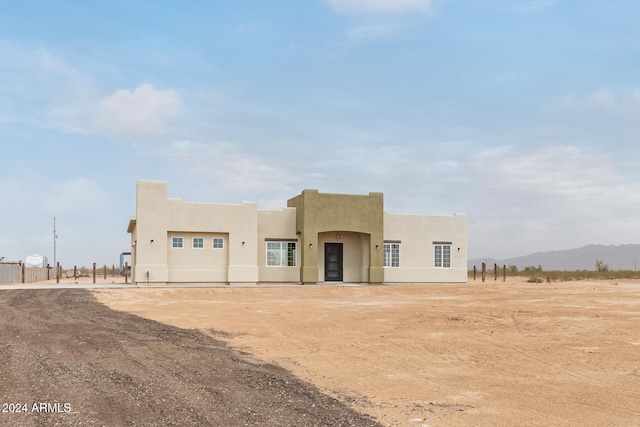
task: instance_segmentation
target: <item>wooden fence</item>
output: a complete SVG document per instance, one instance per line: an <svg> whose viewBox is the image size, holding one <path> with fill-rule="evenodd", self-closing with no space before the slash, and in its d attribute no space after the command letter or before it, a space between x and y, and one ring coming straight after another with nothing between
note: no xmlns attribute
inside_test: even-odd
<svg viewBox="0 0 640 427"><path fill-rule="evenodd" d="M506 265L504 265L500 269L497 264L494 264L494 281L497 281L499 276L499 271L503 282L506 281ZM482 282L485 282L487 275L487 266L484 262L482 263L481 278ZM473 280L476 281L477 279L477 269L475 265L473 268Z"/></svg>
<svg viewBox="0 0 640 427"><path fill-rule="evenodd" d="M76 266L69 270L63 270L59 262L55 267L49 267L45 268L37 267L29 267L20 262L14 262L10 263L0 263L0 285L8 284L32 283L50 280L54 280L59 284L61 279L77 279L81 277L92 277L92 283L96 284L96 278L101 275L106 281L108 273L107 265L98 268L95 262L91 269L84 268L80 269ZM131 270L126 262L123 271L118 271L114 264L110 270L113 277L117 274L124 277L124 283L128 283L131 272Z"/></svg>

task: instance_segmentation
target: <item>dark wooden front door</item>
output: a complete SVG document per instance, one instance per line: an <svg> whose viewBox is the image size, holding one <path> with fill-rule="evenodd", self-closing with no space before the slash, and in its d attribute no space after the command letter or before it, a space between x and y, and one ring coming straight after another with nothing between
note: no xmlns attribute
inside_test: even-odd
<svg viewBox="0 0 640 427"><path fill-rule="evenodd" d="M343 281L343 243L325 243L325 281Z"/></svg>

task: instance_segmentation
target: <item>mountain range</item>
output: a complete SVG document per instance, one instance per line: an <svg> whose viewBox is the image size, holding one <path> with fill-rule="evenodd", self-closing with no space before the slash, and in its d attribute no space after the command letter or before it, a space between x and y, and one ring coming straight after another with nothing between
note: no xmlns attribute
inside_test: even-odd
<svg viewBox="0 0 640 427"><path fill-rule="evenodd" d="M483 262L487 262L487 269L493 268L494 264L510 266L511 265L517 266L521 270L529 266L542 266L544 271L559 270L571 271L578 270L596 270L596 261L601 261L608 266L610 270L631 270L636 271L640 266L640 244L625 244L623 245L589 245L575 249L550 251L546 252L537 252L529 255L506 259L481 258L468 260L468 268L473 269L474 265L480 270Z"/></svg>

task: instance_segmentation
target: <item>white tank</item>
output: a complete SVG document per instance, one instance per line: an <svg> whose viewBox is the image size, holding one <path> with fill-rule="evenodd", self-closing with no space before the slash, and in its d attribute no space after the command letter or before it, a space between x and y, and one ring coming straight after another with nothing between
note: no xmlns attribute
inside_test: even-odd
<svg viewBox="0 0 640 427"><path fill-rule="evenodd" d="M26 257L25 261L25 265L29 267L47 267L48 261L47 257L41 256L43 255L34 254Z"/></svg>

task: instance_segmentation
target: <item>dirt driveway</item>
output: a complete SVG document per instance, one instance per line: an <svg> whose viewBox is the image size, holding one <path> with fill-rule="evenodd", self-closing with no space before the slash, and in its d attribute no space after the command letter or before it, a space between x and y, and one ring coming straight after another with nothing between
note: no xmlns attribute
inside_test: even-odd
<svg viewBox="0 0 640 427"><path fill-rule="evenodd" d="M282 366L357 410L372 415L386 425L400 426L545 425L640 425L640 284L621 282L571 282L548 284L529 284L519 281L442 285L331 287L281 287L192 289L122 289L93 291L99 300L110 307L183 328L196 328L262 360Z"/></svg>
<svg viewBox="0 0 640 427"><path fill-rule="evenodd" d="M0 290L0 426L228 426L372 426L379 425L369 417L360 414L277 366L260 363L227 347L225 343L197 331L181 329L125 313L111 310L96 301L89 290L51 289L47 290Z"/></svg>

